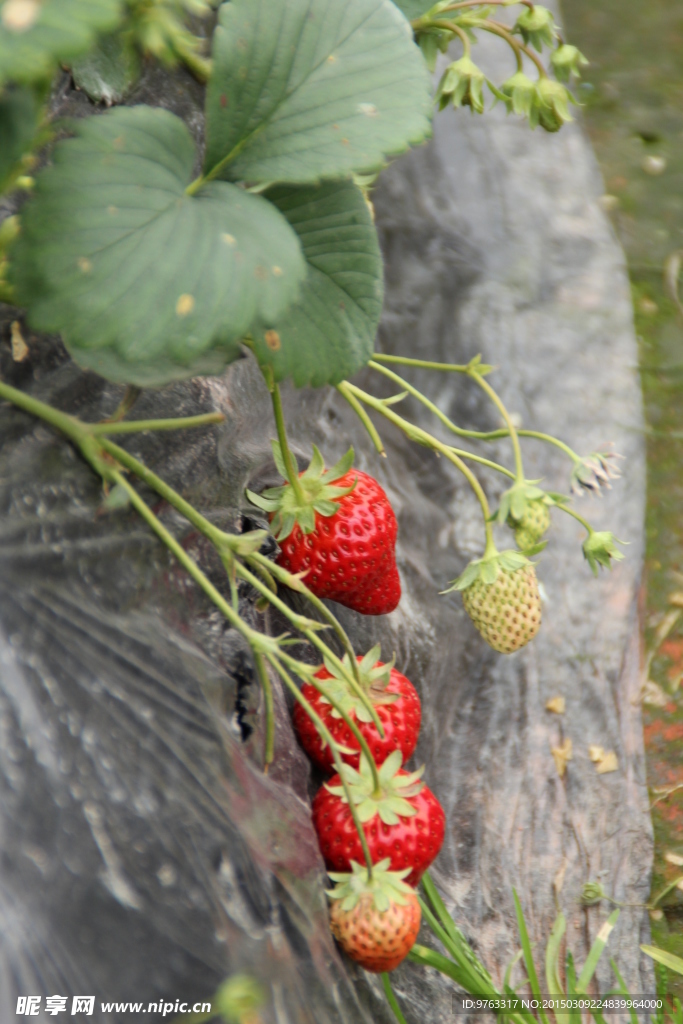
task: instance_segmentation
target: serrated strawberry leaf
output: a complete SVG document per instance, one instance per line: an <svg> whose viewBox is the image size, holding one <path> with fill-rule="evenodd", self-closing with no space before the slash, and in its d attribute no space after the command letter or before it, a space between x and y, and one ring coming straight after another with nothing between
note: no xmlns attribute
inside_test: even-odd
<svg viewBox="0 0 683 1024"><path fill-rule="evenodd" d="M306 269L296 234L271 203L226 182L210 182L193 195L187 194L195 159L195 146L185 123L164 109L141 106L116 110L75 123L76 137L57 144L53 164L38 176L35 196L22 211L22 231L9 273L20 303L29 307L29 323L38 330L59 331L76 362L112 380L142 386L156 386L198 374L217 373L240 354L240 339L256 324L272 322L295 296Z"/></svg>
<svg viewBox="0 0 683 1024"><path fill-rule="evenodd" d="M221 6L213 46L213 70L207 92L207 145L204 172L231 180L295 182L302 183L344 175L381 165L386 155L398 153L423 140L429 132L431 112L430 78L404 18L387 0L234 0Z"/></svg>
<svg viewBox="0 0 683 1024"><path fill-rule="evenodd" d="M38 125L39 105L35 94L28 88L17 87L7 89L0 97L0 195L10 180L21 172L20 160L24 154L30 151Z"/></svg>
<svg viewBox="0 0 683 1024"><path fill-rule="evenodd" d="M122 1L117 0L25 0L6 0L0 7L0 85L7 81L26 83L49 77L58 62L68 60L89 49L98 34L113 29L121 17Z"/></svg>
<svg viewBox="0 0 683 1024"><path fill-rule="evenodd" d="M371 215L362 193L351 181L336 181L316 186L277 186L264 194L281 212L298 235L307 264L307 275L297 299L274 325L276 333L262 331L254 335L254 346L259 363L272 367L277 381L291 376L296 386L334 384L351 376L371 359L382 306L383 288L381 253Z"/></svg>

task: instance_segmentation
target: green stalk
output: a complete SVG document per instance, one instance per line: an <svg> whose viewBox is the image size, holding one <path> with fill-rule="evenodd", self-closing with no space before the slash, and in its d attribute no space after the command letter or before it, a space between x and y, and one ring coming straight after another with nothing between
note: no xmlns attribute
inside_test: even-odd
<svg viewBox="0 0 683 1024"><path fill-rule="evenodd" d="M236 561L236 572L256 589L275 607L292 622L295 627L324 655L341 671L354 692L362 702L372 717L373 722L381 737L385 736L384 729L374 706L362 686L355 677L352 671L347 671L346 667L338 657L315 632L301 623L301 617L294 612L257 577L241 564Z"/></svg>
<svg viewBox="0 0 683 1024"><path fill-rule="evenodd" d="M298 468L289 448L282 406L280 389L274 379L273 370L269 367L262 367L263 375L271 397L278 438L288 480L294 491L298 503L302 506L306 505L306 500L303 489L299 480Z"/></svg>
<svg viewBox="0 0 683 1024"><path fill-rule="evenodd" d="M397 374L376 362L371 360L367 365L379 372L396 383L415 397L436 416L451 431L460 435L468 435L476 432L469 432L457 427L441 410L416 388ZM486 466L515 479L515 475L504 467L492 461L460 449L451 446L451 450L457 455ZM509 436L509 431L505 431L502 436ZM342 384L337 390L342 390Z"/></svg>
<svg viewBox="0 0 683 1024"><path fill-rule="evenodd" d="M469 373L469 364L447 364L416 359L375 353L372 362L368 364L377 370L381 368L376 363L391 363L445 372ZM435 406L431 409L450 430L459 436L483 440L494 440L510 436L509 430L505 429L484 432L464 429L457 426ZM520 428L517 432L518 437L527 437L537 439L557 447L570 457L572 461L576 463L581 461L580 457L566 444L553 436L537 431ZM397 375L392 378L430 408L431 403L419 392ZM388 376L385 367L383 371Z"/></svg>
<svg viewBox="0 0 683 1024"><path fill-rule="evenodd" d="M57 429L78 445L81 446L83 440L88 438L90 431L89 427L70 415L62 412L47 404L3 382L0 382L0 398L4 399L34 416L41 419Z"/></svg>
<svg viewBox="0 0 683 1024"><path fill-rule="evenodd" d="M484 519L486 542L484 558L492 557L498 552L493 537L492 526L490 520L491 514L486 496L477 478L459 456L455 454L450 447L439 441L427 432L405 420L388 407L380 400L366 393L356 386L346 382L346 387L359 399L367 405L379 412L402 430L411 439L441 453L461 471L472 488L481 506Z"/></svg>
<svg viewBox="0 0 683 1024"><path fill-rule="evenodd" d="M343 765L334 740L326 726L283 667L273 655L265 655L268 659L292 693L295 698L301 705L319 730L321 735L330 746L336 769L340 777L351 815L358 834L368 870L368 878L372 878L373 865L366 837L360 821L342 770Z"/></svg>
<svg viewBox="0 0 683 1024"><path fill-rule="evenodd" d="M378 432L363 407L351 393L346 389L344 381L336 386L336 390L341 394L355 412L365 428L380 456L386 457L386 452Z"/></svg>
<svg viewBox="0 0 683 1024"><path fill-rule="evenodd" d="M520 445L516 429L508 412L504 404L490 384L480 374L470 371L469 376L484 390L487 395L496 406L506 423L510 436L513 448L515 461L516 481L523 484L525 479Z"/></svg>
<svg viewBox="0 0 683 1024"><path fill-rule="evenodd" d="M245 638L252 648L257 652L263 648L266 638L260 633L248 626L223 597L200 568L164 526L134 488L118 469L111 469L111 479L126 491L133 506L188 573L229 621Z"/></svg>
<svg viewBox="0 0 683 1024"><path fill-rule="evenodd" d="M476 27L497 35L505 40L515 53L517 61L518 70L523 70L523 68L520 52L525 54L535 65L539 73L539 78L546 78L547 74L546 70L541 61L531 48L523 44L518 42L510 32L507 26L489 19L486 19L476 23Z"/></svg>
<svg viewBox="0 0 683 1024"><path fill-rule="evenodd" d="M587 520L574 510L566 505L557 503L555 507L569 515L579 522L587 531L590 537L595 532L593 528Z"/></svg>
<svg viewBox="0 0 683 1024"><path fill-rule="evenodd" d="M217 412L194 416L177 418L114 422L106 421L87 425L89 432L95 436L117 434L124 434L148 431L163 431L199 427L224 422L225 418L224 414Z"/></svg>
<svg viewBox="0 0 683 1024"><path fill-rule="evenodd" d="M373 795L378 798L382 791L377 767L367 742L354 721L335 699L326 692L323 682L317 679L308 672L302 672L300 668L300 662L281 651L278 655L279 659L290 667L303 680L310 683L329 701L331 705L338 713L359 743L362 752L368 761L373 779L374 788Z"/></svg>
<svg viewBox="0 0 683 1024"><path fill-rule="evenodd" d="M263 655L259 652L253 652L256 669L264 694L265 715L266 725L264 757L264 772L266 774L274 758L274 735L275 729L273 696L272 687Z"/></svg>

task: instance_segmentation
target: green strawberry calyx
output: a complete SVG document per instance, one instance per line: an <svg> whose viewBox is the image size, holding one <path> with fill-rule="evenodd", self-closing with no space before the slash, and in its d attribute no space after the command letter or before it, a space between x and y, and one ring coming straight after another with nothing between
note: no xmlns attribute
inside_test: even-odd
<svg viewBox="0 0 683 1024"><path fill-rule="evenodd" d="M513 31L522 35L525 44L531 44L541 53L544 45L550 46L554 44L557 35L557 31L552 13L545 7L536 4L526 10L517 18Z"/></svg>
<svg viewBox="0 0 683 1024"><path fill-rule="evenodd" d="M541 501L548 505L555 504L556 495L550 494L537 486L538 481L519 480L515 482L501 497L499 508L491 518L501 524L507 523L514 528L522 520L530 502Z"/></svg>
<svg viewBox="0 0 683 1024"><path fill-rule="evenodd" d="M479 559L471 561L461 575L453 581L450 587L441 593L449 593L455 590L464 591L480 579L487 585L495 584L500 572L511 574L527 566L533 565L525 554L516 550L508 550L501 552L495 551Z"/></svg>
<svg viewBox="0 0 683 1024"><path fill-rule="evenodd" d="M352 911L363 897L371 894L377 911L382 913L388 910L392 903L404 906L415 892L404 880L410 873L410 868L399 871L388 870L391 858L387 858L373 865L371 877L367 867L351 861L352 873L329 873L330 879L336 883L333 889L325 891L331 900L341 900L341 910Z"/></svg>
<svg viewBox="0 0 683 1024"><path fill-rule="evenodd" d="M619 544L623 545L629 543L619 540L610 531L592 531L582 545L584 556L588 562L594 575L598 576L598 565L610 570L612 558L616 561L622 560L625 556L615 545Z"/></svg>
<svg viewBox="0 0 683 1024"><path fill-rule="evenodd" d="M398 824L401 817L411 817L417 813L417 809L409 802L409 798L417 795L424 789L424 784L420 780L424 770L424 765L416 771L399 775L402 764L402 754L400 750L394 750L377 770L379 786L376 790L371 768L365 756L361 753L359 771L346 764L342 765L342 772L359 819L364 825L378 815L383 823L390 826ZM329 792L347 802L343 786L332 786L326 783L326 787Z"/></svg>
<svg viewBox="0 0 683 1024"><path fill-rule="evenodd" d="M342 717L339 707L350 716L361 722L368 723L373 720L369 710L358 694L351 689L348 682L348 674L352 672L351 662L347 653L342 662L347 674L326 656L324 656L325 667L333 678L324 680L316 679L315 684L322 694L322 702L338 705L332 710L332 717L338 718ZM380 664L381 647L378 643L358 662L358 675L360 683L373 705L389 705L399 700L401 695L387 690L395 660L395 656L390 663Z"/></svg>
<svg viewBox="0 0 683 1024"><path fill-rule="evenodd" d="M329 470L325 470L324 461L319 449L314 444L312 458L307 468L298 478L303 501L299 499L290 483L266 489L260 496L247 489L246 494L251 503L272 515L272 527L278 541L285 540L297 524L305 535L315 532L315 513L327 517L335 515L339 509L338 500L354 490L355 482L349 487L339 487L333 485L352 468L354 457L353 447ZM274 460L278 470L286 480L288 475L280 444L273 439L272 444Z"/></svg>

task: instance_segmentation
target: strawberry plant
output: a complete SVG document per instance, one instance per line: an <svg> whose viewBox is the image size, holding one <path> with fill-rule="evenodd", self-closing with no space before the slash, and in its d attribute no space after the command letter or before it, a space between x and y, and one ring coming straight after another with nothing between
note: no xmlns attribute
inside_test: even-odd
<svg viewBox="0 0 683 1024"><path fill-rule="evenodd" d="M611 451L581 456L553 436L518 428L488 379L492 369L477 358L465 365L441 364L373 352L382 305L382 260L373 221L372 184L387 161L428 137L434 104L485 110L486 93L549 132L570 120L568 83L585 59L562 39L549 11L527 0L513 25L491 16L512 1L338 0L232 0L218 5L198 0L0 0L0 189L17 212L0 224L0 301L23 307L31 327L60 334L75 363L127 388L114 418L90 425L0 381L0 398L47 422L74 445L118 504L129 503L250 648L265 700L264 771L274 759L273 677L278 677L296 703L295 724L303 745L318 767L334 774L313 801L313 820L333 879L331 925L343 949L371 971L391 971L415 943L421 910L414 888L442 845L445 813L417 772L403 768L417 741L421 710L413 685L373 649L360 657L327 600L372 617L393 612L402 597L394 550L399 524L384 489L371 476L353 467L353 450L330 468L317 448L301 473L288 444L279 383L333 387L358 415L380 456L385 453L377 423L386 419L414 442L443 457L462 473L481 506L483 551L455 581L443 580L445 592L458 591L475 626L494 649L509 655L534 639L542 621L534 555L541 553L552 510L575 517L587 531L582 551L594 573L622 556L610 531L597 532L565 499L525 477L521 440L530 437L554 445L571 463L572 490L596 490L617 476ZM265 529L238 535L223 531L111 438L134 431L208 427L221 415L148 421L126 420L139 389L218 372L246 353L259 365L272 400L274 460L283 484L244 498L265 512L279 547L273 560L261 551ZM205 141L201 153L184 121L162 108L122 105L66 126L55 144L46 100L57 66L64 63L94 99L115 104L134 80L141 61L184 62L205 85ZM460 374L485 393L505 423L501 430L478 432L454 423L395 368ZM232 600L225 597L141 497L134 478L155 491L212 543L224 566ZM483 31L509 45L518 70L497 86L474 63L471 47ZM273 637L241 617L236 588L241 581L287 619L293 635ZM458 441L448 444L395 410L408 394L423 404ZM432 908L422 905L423 915L454 956L459 932L445 922L435 889L427 882ZM466 438L494 441L510 439L514 469L460 447ZM495 512L472 466L484 465L511 481ZM380 398L347 379L362 367L398 388L394 397ZM431 952L414 951L412 957L463 982L462 971ZM463 52L446 67L432 96L430 72L452 43ZM320 657L314 666L289 652L292 641L306 641ZM510 527L517 547L498 551L493 522ZM187 13L203 19L210 46L189 31ZM308 601L309 613L292 610L289 590ZM386 976L386 996L402 1020ZM32 179L39 155L47 165Z"/></svg>

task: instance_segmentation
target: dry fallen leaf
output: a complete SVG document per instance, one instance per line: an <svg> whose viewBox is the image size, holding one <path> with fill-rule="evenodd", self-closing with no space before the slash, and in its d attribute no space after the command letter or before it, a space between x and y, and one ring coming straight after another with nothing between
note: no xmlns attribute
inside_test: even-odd
<svg viewBox="0 0 683 1024"><path fill-rule="evenodd" d="M564 696L557 696L546 701L545 707L547 711L560 715L564 714L566 709L566 702Z"/></svg>
<svg viewBox="0 0 683 1024"><path fill-rule="evenodd" d="M16 362L22 362L29 356L29 349L22 335L20 325L18 321L14 321L11 325L11 347L13 360Z"/></svg>
<svg viewBox="0 0 683 1024"><path fill-rule="evenodd" d="M663 707L669 702L670 698L660 686L651 679L647 679L643 685L641 691L641 699L642 703L658 707Z"/></svg>
<svg viewBox="0 0 683 1024"><path fill-rule="evenodd" d="M617 771L619 767L618 759L614 751L609 751L597 762L596 767L597 774L604 774Z"/></svg>
<svg viewBox="0 0 683 1024"><path fill-rule="evenodd" d="M559 777L563 778L566 771L567 763L572 759L573 753L572 740L568 737L561 746L551 748L551 752L554 760Z"/></svg>
<svg viewBox="0 0 683 1024"><path fill-rule="evenodd" d="M668 599L668 603L677 607L683 608L683 591L676 591L669 594Z"/></svg>
<svg viewBox="0 0 683 1024"><path fill-rule="evenodd" d="M668 850L664 855L664 859L670 863L676 866L683 866L683 857Z"/></svg>
<svg viewBox="0 0 683 1024"><path fill-rule="evenodd" d="M670 612L664 617L656 631L655 638L656 636L657 645L661 644L667 637L679 619L681 614L681 609L679 608Z"/></svg>
<svg viewBox="0 0 683 1024"><path fill-rule="evenodd" d="M596 746L589 746L588 751L590 760L595 763L595 762L599 762L604 758L605 754L604 749L600 746L594 745Z"/></svg>

